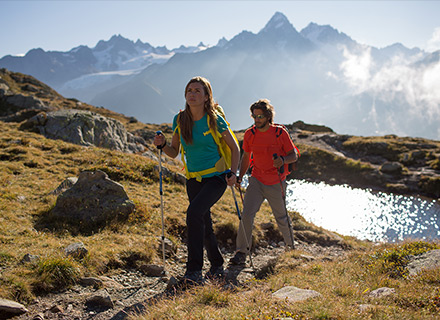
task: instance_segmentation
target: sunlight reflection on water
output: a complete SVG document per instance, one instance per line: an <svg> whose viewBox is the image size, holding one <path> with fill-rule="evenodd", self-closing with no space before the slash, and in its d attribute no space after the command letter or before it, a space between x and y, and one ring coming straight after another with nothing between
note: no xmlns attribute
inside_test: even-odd
<svg viewBox="0 0 440 320"><path fill-rule="evenodd" d="M323 183L314 183L301 180L289 180L286 195L287 209L299 212L306 220L324 228L345 235L353 236L357 238L378 241L394 242L406 239L423 239L427 240L440 239L439 221L440 211L440 205L438 201L425 200L420 198L390 194L363 189L352 188L346 185L337 185L333 186Z"/></svg>

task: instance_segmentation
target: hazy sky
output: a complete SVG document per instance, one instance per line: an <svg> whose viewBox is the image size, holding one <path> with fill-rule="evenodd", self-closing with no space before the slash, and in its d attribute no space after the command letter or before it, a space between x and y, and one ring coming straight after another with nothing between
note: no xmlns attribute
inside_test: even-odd
<svg viewBox="0 0 440 320"><path fill-rule="evenodd" d="M95 46L99 40L108 40L113 34L119 34L133 41L139 39L154 46L167 46L168 50L183 45L196 45L200 42L214 46L222 36L229 40L243 30L257 33L262 29L276 11L282 12L299 32L311 22L323 25L330 25L359 42L378 47L382 47L399 42L410 48L417 46L428 51L440 50L440 1L304 1L188 1L184 0L166 1L80 1L56 0L48 1L0 0L0 56L24 54L31 49L39 47L47 51L67 51L79 45Z"/></svg>

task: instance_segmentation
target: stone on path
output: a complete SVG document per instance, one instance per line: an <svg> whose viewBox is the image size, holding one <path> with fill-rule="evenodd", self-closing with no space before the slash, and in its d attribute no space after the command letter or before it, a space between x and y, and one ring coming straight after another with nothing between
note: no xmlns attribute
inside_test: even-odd
<svg viewBox="0 0 440 320"><path fill-rule="evenodd" d="M0 316L3 320L3 315L7 316L7 314L14 315L19 315L28 312L24 305L21 304L10 300L0 298Z"/></svg>
<svg viewBox="0 0 440 320"><path fill-rule="evenodd" d="M274 297L282 299L286 299L290 302L296 302L303 301L307 299L321 296L321 294L313 290L303 289L298 288L293 286L287 286L275 292L271 295Z"/></svg>

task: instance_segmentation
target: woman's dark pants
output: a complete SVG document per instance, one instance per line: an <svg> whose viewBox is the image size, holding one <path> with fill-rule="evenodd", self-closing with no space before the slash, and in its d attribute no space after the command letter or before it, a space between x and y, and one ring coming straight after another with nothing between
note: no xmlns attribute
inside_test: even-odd
<svg viewBox="0 0 440 320"><path fill-rule="evenodd" d="M187 180L187 192L190 204L187 210L187 216L186 221L187 225L188 245L188 249L187 272L197 271L201 271L203 266L203 250L205 246L207 251L207 255L212 267L218 267L223 265L224 260L218 247L218 244L213 229L210 209L222 196L226 189L227 185L225 179L225 174L208 178L203 178L200 183L195 179L191 179Z"/></svg>

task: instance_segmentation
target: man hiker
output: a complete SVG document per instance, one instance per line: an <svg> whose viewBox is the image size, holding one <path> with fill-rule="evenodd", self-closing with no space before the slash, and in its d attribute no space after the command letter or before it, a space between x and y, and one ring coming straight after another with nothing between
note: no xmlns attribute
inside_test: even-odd
<svg viewBox="0 0 440 320"><path fill-rule="evenodd" d="M293 231L287 212L285 204L286 176L288 175L288 164L296 162L299 154L286 129L282 126L273 123L274 109L269 100L261 99L251 105L250 110L255 124L245 132L242 148L244 152L241 161L236 186L240 187L241 179L251 166L252 171L246 191L243 203L242 222L239 226L236 241L236 253L230 260L230 264L245 264L247 252L251 248L246 246L252 243L251 239L254 220L256 214L260 208L263 201L267 199L287 246L294 248Z"/></svg>

